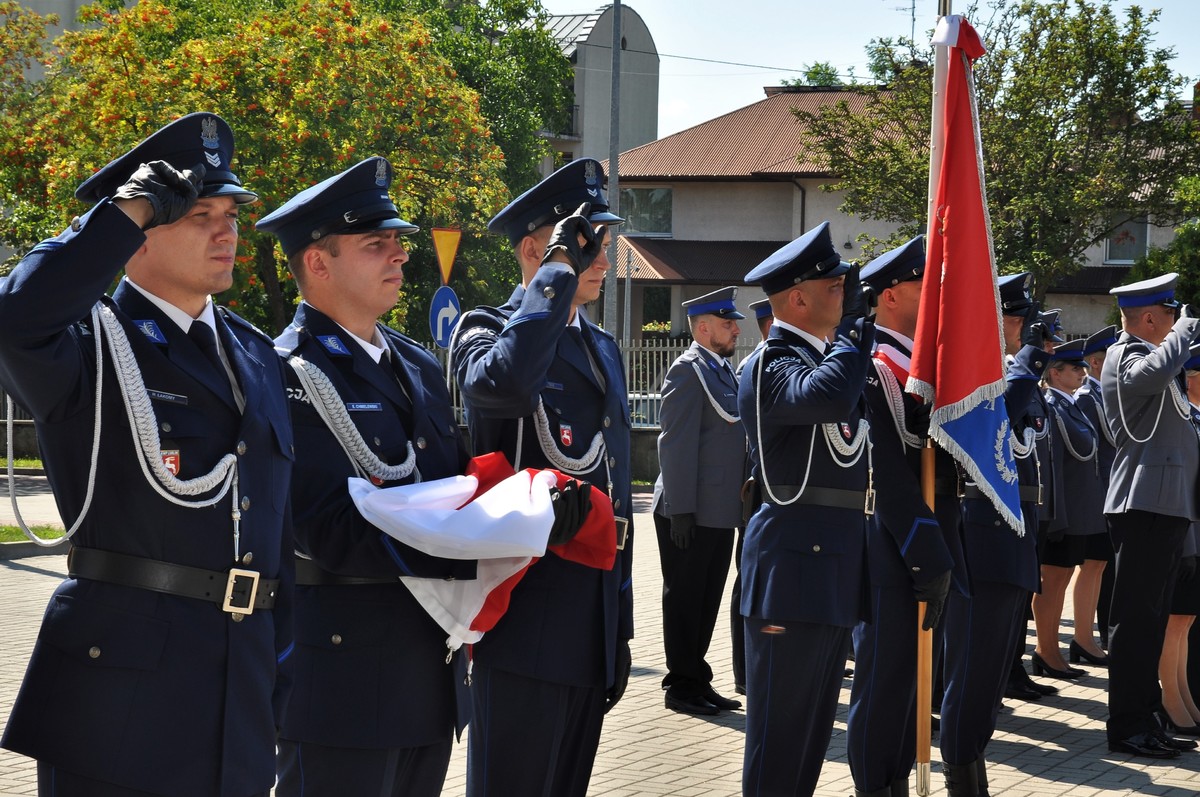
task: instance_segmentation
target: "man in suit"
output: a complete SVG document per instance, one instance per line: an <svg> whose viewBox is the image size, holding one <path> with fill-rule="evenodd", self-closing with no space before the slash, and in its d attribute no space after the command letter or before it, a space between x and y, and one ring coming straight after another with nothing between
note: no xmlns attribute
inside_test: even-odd
<svg viewBox="0 0 1200 797"><path fill-rule="evenodd" d="M737 417L737 381L728 359L734 352L740 331L737 321L746 317L735 309L736 287L727 287L683 303L694 342L670 367L663 383L658 452L661 472L656 483L652 505L663 578L663 635L668 673L663 678L666 708L682 713L704 715L741 708L741 702L718 695L711 685L713 673L705 658L712 636L730 564L734 529L741 521L742 503L740 495L746 435Z"/></svg>
<svg viewBox="0 0 1200 797"><path fill-rule="evenodd" d="M748 714L742 791L746 794L813 794L829 741L852 630L864 616L866 521L873 498L869 475L869 440L862 395L874 332L856 270L840 260L830 237L828 221L775 252L745 276L747 282L760 284L771 301L775 322L765 346L747 362L739 387L739 413L749 438L753 473L763 501L747 525L742 560L743 591L741 608L746 624Z"/></svg>
<svg viewBox="0 0 1200 797"><path fill-rule="evenodd" d="M450 756L456 713L455 674L441 629L400 581L400 577L474 578L475 562L438 560L395 541L360 515L347 492L347 478L359 475L386 487L462 474L467 458L440 365L421 345L376 321L396 303L408 256L401 238L419 229L401 218L387 194L394 173L387 159L375 156L301 192L255 225L277 236L303 299L290 326L275 340L278 353L289 362L289 394L296 439L293 498L297 551L296 644L291 657L296 681L280 733L277 795L368 794L440 795Z"/></svg>
<svg viewBox="0 0 1200 797"><path fill-rule="evenodd" d="M1116 442L1116 453L1104 510L1117 556L1110 620L1108 745L1111 751L1152 758L1174 758L1183 745L1162 732L1152 716L1159 703L1156 654L1161 651L1185 534L1191 521L1197 520L1196 485L1200 453L1194 444L1189 405L1179 378L1200 326L1196 313L1186 304L1177 320L1174 291L1177 275L1172 273L1112 289L1121 314L1122 334L1108 352L1101 380L1105 417Z"/></svg>
<svg viewBox="0 0 1200 797"><path fill-rule="evenodd" d="M609 494L617 520L618 558L612 570L604 571L568 561L551 552L537 562L512 592L509 610L474 648L467 787L469 795L585 795L605 713L621 698L629 676L632 627L631 545L626 534L631 511L630 422L623 364L614 338L588 320L583 306L597 299L609 264L604 248L610 226L623 221L608 211L602 166L587 157L566 165L514 200L488 223L490 232L507 235L521 267L522 281L502 307L480 307L462 317L452 341L452 364L464 401L474 450L503 452L517 468L551 467L592 483Z"/></svg>
<svg viewBox="0 0 1200 797"><path fill-rule="evenodd" d="M924 237L919 236L867 263L861 278L877 298L872 368L867 373L865 393L871 424L873 468L884 477L877 490L876 511L868 525L868 560L870 580L870 622L860 622L852 632L857 672L851 688L847 745L849 762L858 797L901 797L908 794L908 775L915 760L915 737L917 658L917 602L927 602L924 628L936 628L955 569L959 591L967 594L955 491L939 500L937 517L923 499L921 489L922 405L905 391L925 265ZM955 483L953 462L942 453L943 482Z"/></svg>
<svg viewBox="0 0 1200 797"><path fill-rule="evenodd" d="M1103 372L1107 349L1117 341L1119 330L1114 324L1095 332L1086 339L1082 354L1088 367L1088 376L1075 395L1076 403L1097 431L1099 441L1098 466L1106 494L1115 455L1115 442L1112 431L1105 420L1100 379ZM1103 572L1096 604L1096 623L1101 647L1095 648L1090 621L1085 625L1076 622L1075 639L1083 651L1094 657L1103 657L1108 646L1109 616L1114 568L1110 541L1106 552L1108 565Z"/></svg>
<svg viewBox="0 0 1200 797"><path fill-rule="evenodd" d="M37 245L0 286L0 384L35 417L41 451L60 512L74 531L67 578L53 595L2 742L5 747L38 759L39 792L44 795L168 795L179 797L267 794L274 783L275 735L287 689L280 661L291 643L292 539L289 505L292 441L282 368L268 338L210 299L232 286L239 206L257 199L230 170L234 138L226 122L211 113L193 113L160 129L80 185L75 196L94 206L59 236ZM123 268L126 274L111 299L103 294Z"/></svg>

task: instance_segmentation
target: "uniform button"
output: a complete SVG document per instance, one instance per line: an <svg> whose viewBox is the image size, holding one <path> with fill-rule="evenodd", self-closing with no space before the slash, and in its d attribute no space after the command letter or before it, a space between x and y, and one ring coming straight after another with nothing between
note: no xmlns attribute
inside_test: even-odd
<svg viewBox="0 0 1200 797"><path fill-rule="evenodd" d="M453 576L449 576L442 579L447 582L452 582L456 580L457 579Z"/></svg>
<svg viewBox="0 0 1200 797"><path fill-rule="evenodd" d="M817 553L821 551L821 547L818 543L818 545L814 545L812 548L813 552Z"/></svg>
<svg viewBox="0 0 1200 797"><path fill-rule="evenodd" d="M73 232L79 232L82 226L81 220L79 216L74 216L70 223L70 227Z"/></svg>
<svg viewBox="0 0 1200 797"><path fill-rule="evenodd" d="M616 510L620 510L621 506L621 502L620 499L617 499L613 501L613 509Z"/></svg>
<svg viewBox="0 0 1200 797"><path fill-rule="evenodd" d="M381 441L379 437L377 436L373 438L374 445L378 448L381 444Z"/></svg>
<svg viewBox="0 0 1200 797"><path fill-rule="evenodd" d="M237 623L241 623L244 619L245 615L238 613L231 613L230 616L231 621Z"/></svg>
<svg viewBox="0 0 1200 797"><path fill-rule="evenodd" d="M242 563L248 565L252 563L253 559L253 552L247 552L242 558Z"/></svg>
<svg viewBox="0 0 1200 797"><path fill-rule="evenodd" d="M417 448L423 450L428 446L424 437L419 437L416 442Z"/></svg>
<svg viewBox="0 0 1200 797"><path fill-rule="evenodd" d="M333 634L331 637L331 644L338 645L342 644L343 640L342 636L339 634Z"/></svg>
<svg viewBox="0 0 1200 797"><path fill-rule="evenodd" d="M915 566L911 568L914 573L919 573L921 570L920 566Z"/></svg>
<svg viewBox="0 0 1200 797"><path fill-rule="evenodd" d="M241 510L247 510L250 508L251 502L250 498L247 496L243 496L240 503Z"/></svg>
<svg viewBox="0 0 1200 797"><path fill-rule="evenodd" d="M610 467L615 467L616 465L616 461L615 457L610 457L608 461L609 468Z"/></svg>
<svg viewBox="0 0 1200 797"><path fill-rule="evenodd" d="M994 526L1000 526L1001 524L1000 520L995 520L993 523Z"/></svg>
<svg viewBox="0 0 1200 797"><path fill-rule="evenodd" d="M456 426L452 423L447 424L447 429L448 433L453 434L456 430Z"/></svg>
<svg viewBox="0 0 1200 797"><path fill-rule="evenodd" d="M93 659L98 659L101 654L101 649L97 646L91 646L88 651L88 656Z"/></svg>
<svg viewBox="0 0 1200 797"><path fill-rule="evenodd" d="M611 419L607 416L605 416L603 420L603 425L605 428L609 428L611 424Z"/></svg>
<svg viewBox="0 0 1200 797"><path fill-rule="evenodd" d="M545 298L549 299L553 299L556 294L555 289L551 286L546 286L543 290L543 294Z"/></svg>
<svg viewBox="0 0 1200 797"><path fill-rule="evenodd" d="M243 441L239 441L236 448L237 455L243 455L246 453L247 447L246 443Z"/></svg>
<svg viewBox="0 0 1200 797"><path fill-rule="evenodd" d="M161 425L161 431L168 433L172 431L172 425L168 422L164 421Z"/></svg>

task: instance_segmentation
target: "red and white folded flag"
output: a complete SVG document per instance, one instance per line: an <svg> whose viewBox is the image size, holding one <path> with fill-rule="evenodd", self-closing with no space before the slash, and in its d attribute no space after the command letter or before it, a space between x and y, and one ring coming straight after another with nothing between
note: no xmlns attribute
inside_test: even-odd
<svg viewBox="0 0 1200 797"><path fill-rule="evenodd" d="M405 577L400 578L434 620L449 634L448 646L454 649L477 641L500 620L509 603L510 594L529 567L547 552L547 540L554 522L551 488L563 486L569 478L557 471L528 469L516 474L502 453L474 457L464 476L381 489L362 479L348 479L349 494L363 517L396 540L430 555L451 559L479 559L476 578L463 580ZM611 501L604 493L592 485L590 513L573 540L549 548L557 557L609 571L616 559L616 530Z"/></svg>

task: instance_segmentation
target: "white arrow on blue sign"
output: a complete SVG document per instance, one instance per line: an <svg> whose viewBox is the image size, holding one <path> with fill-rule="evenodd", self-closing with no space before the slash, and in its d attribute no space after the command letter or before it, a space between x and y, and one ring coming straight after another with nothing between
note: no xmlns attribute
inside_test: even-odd
<svg viewBox="0 0 1200 797"><path fill-rule="evenodd" d="M429 320L431 332L435 343L442 348L448 348L450 344L450 338L461 312L459 301L453 289L443 284L436 292L431 302Z"/></svg>

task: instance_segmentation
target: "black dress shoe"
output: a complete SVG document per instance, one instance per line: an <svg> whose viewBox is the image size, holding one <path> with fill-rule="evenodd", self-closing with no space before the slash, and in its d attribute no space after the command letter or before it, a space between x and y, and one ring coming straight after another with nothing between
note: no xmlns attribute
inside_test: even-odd
<svg viewBox="0 0 1200 797"><path fill-rule="evenodd" d="M1030 688L1044 696L1054 695L1058 693L1058 688L1048 684L1044 684L1034 681L1026 675L1025 680L1026 685Z"/></svg>
<svg viewBox="0 0 1200 797"><path fill-rule="evenodd" d="M1003 697L1029 701L1035 701L1039 700L1043 697L1042 693L1031 687L1031 685L1015 678L1009 677Z"/></svg>
<svg viewBox="0 0 1200 797"><path fill-rule="evenodd" d="M1171 749L1180 751L1195 750L1198 746L1196 741L1190 739L1176 738L1161 730L1151 732L1155 739L1162 745Z"/></svg>
<svg viewBox="0 0 1200 797"><path fill-rule="evenodd" d="M1108 666L1109 660L1107 655L1102 655L1098 656L1087 651L1074 640L1070 641L1068 653L1068 662L1072 664L1080 662L1082 660L1094 665L1103 666Z"/></svg>
<svg viewBox="0 0 1200 797"><path fill-rule="evenodd" d="M702 691L700 696L711 704L722 710L731 711L742 709L741 701L724 697L715 692L710 685L705 691Z"/></svg>
<svg viewBox="0 0 1200 797"><path fill-rule="evenodd" d="M1179 751L1164 745L1151 733L1143 733L1121 740L1109 740L1108 745L1110 751L1124 753L1136 756L1161 759L1171 759L1179 757Z"/></svg>
<svg viewBox="0 0 1200 797"><path fill-rule="evenodd" d="M702 716L714 716L719 714L720 709L700 695L680 695L669 690L665 693L665 707L678 713Z"/></svg>
<svg viewBox="0 0 1200 797"><path fill-rule="evenodd" d="M1065 671L1049 666L1036 650L1031 653L1031 659L1033 675L1040 676L1044 675L1048 677L1067 680L1073 680L1078 678L1085 674L1085 671L1068 667Z"/></svg>

